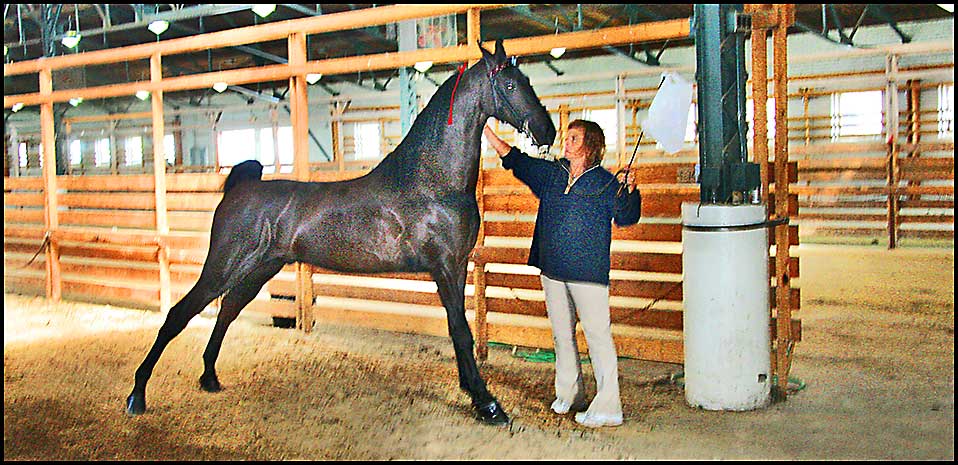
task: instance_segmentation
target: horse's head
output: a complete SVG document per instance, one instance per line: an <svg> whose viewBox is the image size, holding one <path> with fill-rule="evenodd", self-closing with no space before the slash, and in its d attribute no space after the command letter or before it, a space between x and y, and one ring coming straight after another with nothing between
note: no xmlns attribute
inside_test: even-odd
<svg viewBox="0 0 958 465"><path fill-rule="evenodd" d="M533 89L528 78L517 68L515 57L506 57L502 41L497 39L495 53L490 53L480 45L483 56L482 61L485 65L491 88L492 98L490 104L486 108L491 115L517 128L531 138L536 146L552 145L556 136L555 125Z"/></svg>

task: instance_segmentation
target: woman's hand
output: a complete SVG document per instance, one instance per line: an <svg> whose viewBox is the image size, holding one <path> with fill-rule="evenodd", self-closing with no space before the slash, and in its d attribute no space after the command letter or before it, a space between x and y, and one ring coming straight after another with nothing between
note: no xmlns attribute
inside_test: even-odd
<svg viewBox="0 0 958 465"><path fill-rule="evenodd" d="M627 169L621 170L617 173L617 178L618 182L626 185L629 193L632 193L635 189L635 175L631 173L631 169Z"/></svg>
<svg viewBox="0 0 958 465"><path fill-rule="evenodd" d="M500 139L488 125L484 125L483 133L487 140L500 157L501 157L509 153L512 147Z"/></svg>

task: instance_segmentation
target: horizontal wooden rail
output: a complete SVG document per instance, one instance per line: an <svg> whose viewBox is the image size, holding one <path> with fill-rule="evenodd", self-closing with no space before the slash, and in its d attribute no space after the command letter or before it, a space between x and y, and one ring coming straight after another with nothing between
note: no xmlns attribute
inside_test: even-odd
<svg viewBox="0 0 958 465"><path fill-rule="evenodd" d="M285 80L293 76L315 73L331 75L399 68L412 65L421 61L431 61L435 63L464 62L481 58L481 53L475 44L401 52L395 52L311 61L301 65L282 64L165 78L154 82L146 81L76 89L54 91L45 96L39 93L4 96L4 109L18 103L33 105L66 101L78 97L90 100L94 99L132 95L140 90L170 92L207 88L218 82L226 82L234 85ZM564 46L570 49L682 38L689 35L689 19L661 22L548 35L548 40L537 37L504 40L504 46L508 53L515 55L525 55L549 52L553 47Z"/></svg>
<svg viewBox="0 0 958 465"><path fill-rule="evenodd" d="M128 46L14 63L4 64L4 76L39 72L42 68L53 70L76 67L115 63L137 59L147 59L156 54L169 55L188 53L282 39L287 39L291 30L307 34L317 34L394 23L405 20L444 15L464 13L471 9L481 10L506 7L511 4L425 4L421 5L393 5L269 23L138 45Z"/></svg>

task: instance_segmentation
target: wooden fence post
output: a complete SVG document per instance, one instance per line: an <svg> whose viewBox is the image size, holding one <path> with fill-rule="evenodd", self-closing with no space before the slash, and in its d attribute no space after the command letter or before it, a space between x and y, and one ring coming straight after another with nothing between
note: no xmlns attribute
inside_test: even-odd
<svg viewBox="0 0 958 465"><path fill-rule="evenodd" d="M44 199L44 221L48 243L46 250L46 297L58 303L61 299L62 287L58 240L55 234L58 228L58 202L57 193L55 128L52 102L40 104L41 142L41 148L43 160L42 172ZM39 73L39 90L41 95L48 95L52 93L52 72L50 68L42 68Z"/></svg>
<svg viewBox="0 0 958 465"><path fill-rule="evenodd" d="M896 249L898 240L899 204L899 185L900 175L898 146L899 142L899 112L897 75L898 71L898 56L890 53L886 58L886 73L887 83L885 91L885 130L887 147L887 231L889 243L887 248Z"/></svg>
<svg viewBox="0 0 958 465"><path fill-rule="evenodd" d="M473 272L475 319L474 325L476 358L481 361L488 358L488 323L486 317L486 294L484 262L479 255L479 251L484 245L484 172L483 153L480 153L479 160L478 175L476 191L476 198L480 216L479 229L473 256L474 268ZM466 14L467 32L467 47L473 47L481 38L480 10L476 9L469 9ZM466 66L473 66L478 60L469 60Z"/></svg>
<svg viewBox="0 0 958 465"><path fill-rule="evenodd" d="M775 197L775 210L777 218L788 218L789 188L788 161L788 98L787 86L788 82L787 51L787 29L794 21L795 5L778 5L778 23L773 32L773 54L775 109ZM784 399L787 395L788 374L790 369L792 341L791 320L791 293L789 268L790 256L790 229L788 223L775 227L776 313L776 369L779 392Z"/></svg>
<svg viewBox="0 0 958 465"><path fill-rule="evenodd" d="M301 181L309 181L310 176L309 167L309 157L308 134L309 127L308 112L308 98L305 75L297 74L290 77L290 111L293 135L294 163L293 171L295 179ZM297 327L306 333L311 332L315 320L313 310L312 268L309 264L297 263ZM306 63L306 49L305 34L301 32L296 32L289 35L288 40L289 65L294 66L300 66Z"/></svg>
<svg viewBox="0 0 958 465"><path fill-rule="evenodd" d="M478 253L473 255L474 264L473 277L475 306L476 356L481 361L487 359L488 355L488 329L486 299L486 279L484 267L485 263Z"/></svg>
<svg viewBox="0 0 958 465"><path fill-rule="evenodd" d="M156 90L151 93L153 135L153 155L155 206L156 221L155 222L156 234L161 238L169 234L167 207L166 172L166 160L164 150L164 133L163 90ZM166 313L171 307L171 285L168 247L165 240L158 239L158 257L160 292L160 311ZM155 53L150 59L151 83L161 83L162 77L161 54Z"/></svg>

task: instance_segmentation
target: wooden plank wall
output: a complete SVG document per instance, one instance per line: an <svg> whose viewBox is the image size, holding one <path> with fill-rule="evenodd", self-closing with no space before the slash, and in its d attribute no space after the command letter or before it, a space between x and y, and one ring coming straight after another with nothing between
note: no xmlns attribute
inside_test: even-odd
<svg viewBox="0 0 958 465"><path fill-rule="evenodd" d="M160 236L154 231L155 211L153 175L113 176L59 176L60 231L54 239L60 244L64 293L68 298L120 303L153 309L159 301L158 257L161 252L167 254L171 263L171 296L175 301L185 294L195 281L206 254L213 210L220 200L223 176L206 174L167 175L167 200L170 234ZM41 255L26 269L20 269L40 246L43 240L42 206L36 204L42 195L32 181L38 178L6 178L5 183L5 266L5 289L26 290L42 285L44 262Z"/></svg>
<svg viewBox="0 0 958 465"><path fill-rule="evenodd" d="M895 228L892 238L954 240L954 142L898 143L894 150L887 144L876 142L849 144L819 144L791 147L791 156L798 163L801 183L791 188L800 196L802 208L799 220L806 238L819 237L867 238L882 242L894 240L889 238L889 228Z"/></svg>
<svg viewBox="0 0 958 465"><path fill-rule="evenodd" d="M856 80L893 73L888 70L864 70L832 76L833 82L809 88L804 87L789 95L790 106L802 110L790 112L788 122L790 160L798 161L799 181L791 190L799 194L801 213L796 219L802 226L803 239L832 238L864 238L885 243L893 249L900 240L923 239L954 241L954 131L939 131L939 87L953 85L953 81L941 78L940 72L953 70L953 63L896 68L894 72L909 73L916 79L888 78L888 84L882 88L874 84L854 85ZM874 134L835 137L835 118L829 111L832 99L838 92L869 92L880 92L885 96L882 117L883 125ZM797 82L830 77L823 75L790 77ZM890 57L896 64L899 57ZM889 105L895 105L896 115Z"/></svg>
<svg viewBox="0 0 958 465"><path fill-rule="evenodd" d="M170 258L172 302L178 301L196 281L207 252L212 213L222 196L221 189L225 176L218 174L171 174L166 176L170 234L160 236L153 231L153 177L148 175L106 176L61 176L58 183L61 227L55 239L60 246L63 288L65 298L157 308L159 300L158 255L163 252ZM697 200L697 185L680 181L692 164L641 164L638 177L643 195L643 219L638 226L614 229L612 282L610 288L615 338L622 356L678 363L682 361L682 315L680 202ZM481 348L490 341L551 349L552 342L537 271L525 265L538 202L526 188L500 167L483 172L484 242L474 253L467 286L467 310ZM356 276L315 269L313 274L314 316L319 323L340 323L432 335L446 335L446 319L431 279L425 274L400 273ZM44 254L28 267L21 269L43 242L42 185L39 178L5 178L5 291L44 295ZM296 270L292 264L270 282L249 308L279 317L296 317ZM311 172L312 181L331 181L359 176L363 171L341 172ZM794 308L800 306L799 289L791 289ZM798 277L798 257L791 258L792 277ZM790 203L797 212L797 197L793 195ZM794 329L797 339L801 328L796 320Z"/></svg>

